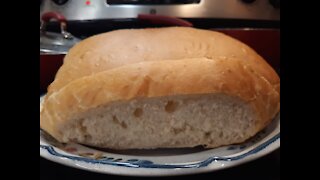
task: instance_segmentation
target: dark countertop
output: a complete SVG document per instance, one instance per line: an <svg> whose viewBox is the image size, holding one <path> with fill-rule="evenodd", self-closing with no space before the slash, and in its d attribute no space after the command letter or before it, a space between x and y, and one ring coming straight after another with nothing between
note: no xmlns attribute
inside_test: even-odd
<svg viewBox="0 0 320 180"><path fill-rule="evenodd" d="M266 180L275 180L280 179L280 148L270 154L256 160L237 166L231 168L213 172L200 174L188 175L195 178L214 177L216 179L220 179L225 178L229 179L234 178L238 178ZM77 169L69 167L52 162L40 157L40 179L55 179L53 180L62 179L104 179L113 178L117 177L123 179L132 179L133 177L118 176L102 174L95 173ZM174 176L168 178L175 178Z"/></svg>

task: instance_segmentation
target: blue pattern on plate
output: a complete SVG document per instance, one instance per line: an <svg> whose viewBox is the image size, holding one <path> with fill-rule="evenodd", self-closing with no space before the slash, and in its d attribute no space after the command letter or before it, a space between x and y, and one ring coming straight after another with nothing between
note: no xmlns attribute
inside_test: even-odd
<svg viewBox="0 0 320 180"><path fill-rule="evenodd" d="M157 164L153 162L148 160L130 159L129 160L115 159L111 157L105 157L102 159L93 159L84 157L80 157L67 155L62 154L56 151L55 150L52 146L44 145L40 145L40 148L47 150L51 155L59 157L66 158L72 160L80 161L88 163L99 164L103 164L116 166L120 166L134 168L161 168L165 169L184 168L199 168L207 166L212 163L214 162L223 161L234 161L242 159L250 155L257 153L267 147L271 144L279 139L280 139L280 133L278 133L278 134L271 138L267 141L253 149L243 154L231 157L211 157L203 161L195 163L185 164Z"/></svg>

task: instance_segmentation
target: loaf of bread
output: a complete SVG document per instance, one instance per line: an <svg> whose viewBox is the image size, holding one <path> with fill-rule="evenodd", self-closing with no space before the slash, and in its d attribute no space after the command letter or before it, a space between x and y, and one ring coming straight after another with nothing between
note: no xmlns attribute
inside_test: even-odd
<svg viewBox="0 0 320 180"><path fill-rule="evenodd" d="M119 30L93 36L82 41L72 48L64 59L64 63L58 72L54 81L49 87L40 111L40 127L61 142L75 142L103 148L118 149L146 149L188 147L202 146L211 148L243 142L257 133L267 126L280 110L280 81L279 77L269 64L251 48L237 40L218 32L182 27L172 27L168 28L160 28L132 30Z"/></svg>

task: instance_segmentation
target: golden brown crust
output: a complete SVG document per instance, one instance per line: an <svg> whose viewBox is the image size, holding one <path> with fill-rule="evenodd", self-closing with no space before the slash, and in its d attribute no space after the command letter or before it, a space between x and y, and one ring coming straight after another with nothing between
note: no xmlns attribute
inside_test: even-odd
<svg viewBox="0 0 320 180"><path fill-rule="evenodd" d="M203 58L195 58L172 61L157 61L143 62L125 65L120 67L80 78L71 82L48 96L44 102L42 111L40 113L40 126L60 141L62 137L58 129L79 113L85 112L90 109L116 101L123 101L141 97L157 97L174 95L223 93L231 96L235 96L249 103L257 114L256 125L257 131L261 130L276 114L279 110L280 96L271 83L265 77L261 75L256 67L249 66L244 60L235 58L215 58L211 59Z"/></svg>
<svg viewBox="0 0 320 180"><path fill-rule="evenodd" d="M169 28L141 29L137 30L119 30L97 35L89 38L81 42L71 49L67 56L65 57L64 64L57 73L55 80L48 88L48 94L55 92L74 80L82 77L129 64L146 61L171 60L175 60L193 58L201 58L205 57L210 59L217 58L235 58L243 60L245 64L249 65L255 70L257 74L269 81L279 91L278 86L280 82L279 78L273 69L254 51L249 47L243 43L222 33L206 30L201 30L192 28L180 27L171 27Z"/></svg>

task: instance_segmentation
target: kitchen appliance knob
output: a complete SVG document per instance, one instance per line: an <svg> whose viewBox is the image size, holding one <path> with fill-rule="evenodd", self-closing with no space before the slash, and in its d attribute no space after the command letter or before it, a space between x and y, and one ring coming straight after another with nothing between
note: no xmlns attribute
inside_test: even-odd
<svg viewBox="0 0 320 180"><path fill-rule="evenodd" d="M59 5L63 5L69 1L67 0L52 0L55 4Z"/></svg>

